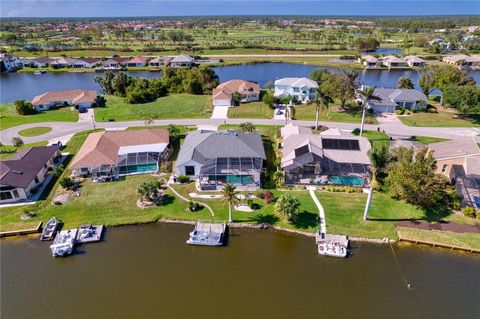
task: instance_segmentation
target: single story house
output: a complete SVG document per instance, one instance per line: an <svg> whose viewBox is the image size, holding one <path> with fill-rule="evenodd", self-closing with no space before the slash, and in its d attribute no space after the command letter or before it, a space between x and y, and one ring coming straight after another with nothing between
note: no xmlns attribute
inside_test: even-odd
<svg viewBox="0 0 480 319"><path fill-rule="evenodd" d="M379 113L383 112L390 113L394 112L397 108L403 108L411 110L416 109L425 109L428 99L423 93L417 90L413 89L402 89L394 88L396 89L384 88L375 88L374 95L380 98L378 101L374 100L370 100L368 104L368 109L372 109L374 113Z"/></svg>
<svg viewBox="0 0 480 319"><path fill-rule="evenodd" d="M416 56L405 56L405 60L409 67L424 67L427 63L426 61Z"/></svg>
<svg viewBox="0 0 480 319"><path fill-rule="evenodd" d="M83 58L78 61L81 61L83 63L84 67L88 68L92 68L97 66L100 65L101 61L100 59L96 58Z"/></svg>
<svg viewBox="0 0 480 319"><path fill-rule="evenodd" d="M163 129L141 129L143 130L121 131L104 131L89 134L87 138L72 161L70 165L75 175L86 176L90 176L95 180L100 180L103 178L115 178L122 175L128 175L157 172L160 168L161 162L167 160L172 150L170 146L169 134L167 130Z"/></svg>
<svg viewBox="0 0 480 319"><path fill-rule="evenodd" d="M160 67L167 66L169 65L172 58L167 56L162 56L164 57L156 57L149 61L149 66L152 67Z"/></svg>
<svg viewBox="0 0 480 319"><path fill-rule="evenodd" d="M188 55L184 54L177 56L170 60L170 67L175 68L188 68L192 67L195 62L195 59L192 57Z"/></svg>
<svg viewBox="0 0 480 319"><path fill-rule="evenodd" d="M391 55L390 56L386 56L381 59L384 66L388 67L389 68L402 68L407 67L407 62L404 60L395 56Z"/></svg>
<svg viewBox="0 0 480 319"><path fill-rule="evenodd" d="M130 67L142 67L146 66L146 59L145 57L137 56L127 61L127 66Z"/></svg>
<svg viewBox="0 0 480 319"><path fill-rule="evenodd" d="M0 53L0 68L1 72L10 72L14 71L23 67L22 61L17 57L16 56L4 53Z"/></svg>
<svg viewBox="0 0 480 319"><path fill-rule="evenodd" d="M363 64L366 68L377 68L381 67L381 60L373 56L369 55L366 55L359 58L359 62Z"/></svg>
<svg viewBox="0 0 480 319"><path fill-rule="evenodd" d="M281 167L285 173L285 184L292 184L346 185L353 186L365 186L368 182L370 171L370 160L368 154L371 148L370 143L366 137L353 136L348 132L337 129L328 130L319 134L313 134L309 128L295 128L295 124L288 124L282 131L282 154Z"/></svg>
<svg viewBox="0 0 480 319"><path fill-rule="evenodd" d="M123 57L116 56L112 57L112 61L113 59L117 64L118 65L123 66L127 66L127 64L130 59L127 57Z"/></svg>
<svg viewBox="0 0 480 319"><path fill-rule="evenodd" d="M222 83L216 87L213 91L213 95L212 100L214 106L223 106L227 107L234 106L235 102L232 95L236 92L240 93L242 96L241 102L250 102L259 100L260 93L260 89L258 84L253 82L242 80L235 79Z"/></svg>
<svg viewBox="0 0 480 319"><path fill-rule="evenodd" d="M59 58L55 58L55 60L54 61L50 63L50 66L54 68L67 68L74 67L78 68L83 67L83 63L80 63L79 60L73 58L65 57L61 57Z"/></svg>
<svg viewBox="0 0 480 319"><path fill-rule="evenodd" d="M480 55L473 55L457 54L459 55L455 55L445 56L442 61L446 63L457 65L461 65L463 67L476 67L480 66Z"/></svg>
<svg viewBox="0 0 480 319"><path fill-rule="evenodd" d="M32 101L33 105L37 111L42 111L47 110L52 106L60 104L77 105L84 108L90 108L93 102L95 101L97 94L95 90L86 90L79 89L75 90L55 91L48 92L34 97Z"/></svg>
<svg viewBox="0 0 480 319"><path fill-rule="evenodd" d="M119 62L118 62L114 59L106 59L108 60L101 61L101 66L105 68L112 68L120 66Z"/></svg>
<svg viewBox="0 0 480 319"><path fill-rule="evenodd" d="M282 97L291 96L295 102L299 102L305 104L316 100L316 91L318 87L317 82L307 78L303 77L304 78L284 78L276 80L274 84L275 88L274 97Z"/></svg>
<svg viewBox="0 0 480 319"><path fill-rule="evenodd" d="M480 148L473 137L466 137L442 142L434 143L428 145L428 151L431 152L436 161L436 166L437 172L446 176L450 181L454 182L458 193L463 199L465 204L472 206L478 211L480 208Z"/></svg>
<svg viewBox="0 0 480 319"><path fill-rule="evenodd" d="M51 63L55 61L55 59L47 57L38 57L34 58L24 59L24 66L30 66L38 68L44 67L48 67L50 64Z"/></svg>
<svg viewBox="0 0 480 319"><path fill-rule="evenodd" d="M198 185L201 190L221 190L226 183L235 185L240 189L257 189L261 187L261 175L266 157L261 136L254 133L248 133L232 130L214 132L212 131L199 130L197 131L189 132L180 150L174 169L174 176L188 176L197 180Z"/></svg>
<svg viewBox="0 0 480 319"><path fill-rule="evenodd" d="M55 160L60 156L59 148L56 144L52 146L41 146L28 148L18 151L14 159L4 161L0 161L0 203L9 203L28 199L35 193L35 189L42 184L45 179L50 167L54 165Z"/></svg>

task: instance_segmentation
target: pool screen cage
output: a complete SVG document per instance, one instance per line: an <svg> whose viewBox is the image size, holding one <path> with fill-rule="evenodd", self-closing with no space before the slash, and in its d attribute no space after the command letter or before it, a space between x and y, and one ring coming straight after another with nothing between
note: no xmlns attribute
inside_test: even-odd
<svg viewBox="0 0 480 319"><path fill-rule="evenodd" d="M93 179L95 179L105 177L109 177L113 178L118 176L118 170L115 165L106 165L102 164L92 168L91 171L91 175Z"/></svg>
<svg viewBox="0 0 480 319"><path fill-rule="evenodd" d="M201 182L212 183L224 183L247 184L257 184L260 182L260 178L263 162L262 158L248 157L220 157L212 159L207 159L200 169L199 178Z"/></svg>
<svg viewBox="0 0 480 319"><path fill-rule="evenodd" d="M140 171L145 170L151 168L150 170L157 166L160 160L160 152L140 152L138 153L131 153L119 155L116 165L120 173L126 173Z"/></svg>

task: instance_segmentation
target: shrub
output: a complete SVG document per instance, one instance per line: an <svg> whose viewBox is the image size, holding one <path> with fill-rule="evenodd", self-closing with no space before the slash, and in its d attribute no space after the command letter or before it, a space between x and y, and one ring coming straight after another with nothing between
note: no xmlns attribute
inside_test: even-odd
<svg viewBox="0 0 480 319"><path fill-rule="evenodd" d="M397 109L396 111L395 109L395 114L399 115L403 115L405 113L404 109Z"/></svg>
<svg viewBox="0 0 480 319"><path fill-rule="evenodd" d="M467 207L462 208L462 213L467 217L475 218L475 212L474 208L470 206L465 206Z"/></svg>
<svg viewBox="0 0 480 319"><path fill-rule="evenodd" d="M428 113L436 113L438 112L436 108L432 106L430 107L428 107L427 110Z"/></svg>
<svg viewBox="0 0 480 319"><path fill-rule="evenodd" d="M68 190L73 188L75 184L72 178L68 177L62 177L64 178L60 179L59 183L61 187Z"/></svg>
<svg viewBox="0 0 480 319"><path fill-rule="evenodd" d="M189 205L188 208L190 212L194 212L198 211L203 207L197 202L189 201Z"/></svg>
<svg viewBox="0 0 480 319"><path fill-rule="evenodd" d="M352 132L353 135L359 135L360 133L360 128L355 128Z"/></svg>
<svg viewBox="0 0 480 319"><path fill-rule="evenodd" d="M95 99L95 100L94 104L95 103L97 107L105 107L106 103L106 99L103 96L97 95Z"/></svg>
<svg viewBox="0 0 480 319"><path fill-rule="evenodd" d="M19 100L14 103L16 108L16 112L20 115L32 115L37 113L36 109L35 108L32 104L31 102L23 100Z"/></svg>
<svg viewBox="0 0 480 319"><path fill-rule="evenodd" d="M19 137L13 137L12 139L12 143L14 147L19 147L23 145L24 143L23 139Z"/></svg>
<svg viewBox="0 0 480 319"><path fill-rule="evenodd" d="M264 192L262 191L257 191L255 195L257 198L264 199Z"/></svg>
<svg viewBox="0 0 480 319"><path fill-rule="evenodd" d="M178 182L182 184L187 183L190 181L190 177L188 176L179 176L178 178Z"/></svg>
<svg viewBox="0 0 480 319"><path fill-rule="evenodd" d="M271 191L267 190L266 189L263 193L263 198L266 204L269 204L273 199L273 193Z"/></svg>

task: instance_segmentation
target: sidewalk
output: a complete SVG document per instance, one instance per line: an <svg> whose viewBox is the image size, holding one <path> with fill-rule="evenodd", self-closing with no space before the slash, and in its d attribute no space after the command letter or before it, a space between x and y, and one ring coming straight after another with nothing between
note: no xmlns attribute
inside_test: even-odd
<svg viewBox="0 0 480 319"><path fill-rule="evenodd" d="M326 222L325 213L323 207L318 199L315 194L315 192L316 188L313 186L306 187L309 191L311 197L315 203L319 211L320 227L320 229L321 233L325 234L327 233L326 228Z"/></svg>

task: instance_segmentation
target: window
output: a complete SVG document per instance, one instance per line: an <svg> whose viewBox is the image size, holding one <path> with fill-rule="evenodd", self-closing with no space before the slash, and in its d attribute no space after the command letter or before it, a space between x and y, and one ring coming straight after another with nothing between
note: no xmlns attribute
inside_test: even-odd
<svg viewBox="0 0 480 319"><path fill-rule="evenodd" d="M12 195L10 191L6 192L0 192L0 200L5 200L12 199Z"/></svg>
<svg viewBox="0 0 480 319"><path fill-rule="evenodd" d="M36 185L37 183L38 185L39 181L38 176L37 178L36 176L34 180Z"/></svg>
<svg viewBox="0 0 480 319"><path fill-rule="evenodd" d="M195 167L193 166L185 166L185 175L190 176L195 175Z"/></svg>
<svg viewBox="0 0 480 319"><path fill-rule="evenodd" d="M448 168L448 164L444 164L442 168L442 173L445 173L446 172Z"/></svg>
<svg viewBox="0 0 480 319"><path fill-rule="evenodd" d="M300 89L298 87L294 87L293 90L295 92L300 92Z"/></svg>
<svg viewBox="0 0 480 319"><path fill-rule="evenodd" d="M19 196L19 194L17 190L15 190L17 189L13 190L13 194L15 198L18 198Z"/></svg>

